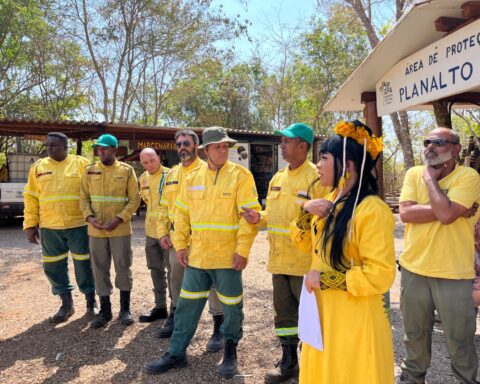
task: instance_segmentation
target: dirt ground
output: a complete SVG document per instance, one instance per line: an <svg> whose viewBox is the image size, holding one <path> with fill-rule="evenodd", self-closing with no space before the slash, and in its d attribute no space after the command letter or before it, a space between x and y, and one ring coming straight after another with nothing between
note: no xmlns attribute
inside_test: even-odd
<svg viewBox="0 0 480 384"><path fill-rule="evenodd" d="M154 376L145 373L143 367L145 363L162 354L168 346L168 340L158 340L154 335L162 322L147 324L136 321L133 326L125 328L115 319L119 309L118 291L113 295L112 303L114 318L106 328L98 330L90 329L88 319L84 316L85 302L78 290L74 290L75 313L67 323L56 325L48 323L48 317L58 310L59 300L50 293L49 285L42 271L40 247L29 244L21 230L21 221L16 221L0 227L0 383L186 383L219 383L228 381L219 379L216 373L217 365L221 360L222 353L205 353L205 345L212 331L211 315L205 310L196 334L188 351L189 368ZM244 273L245 301L244 337L238 347L239 368L240 374L233 378L234 382L263 383L263 374L280 358L280 349L274 336L271 279L266 267L268 248L265 231L257 237L251 253L250 262ZM133 265L134 287L132 293L132 313L136 317L151 308L153 301L150 276L146 265L143 248L144 240L142 219L135 217L133 241L134 261ZM445 345L441 324L436 324L433 337L433 352L432 363L427 378L429 384L455 383ZM404 354L402 321L399 312L399 276L397 276L391 295L396 371ZM402 248L402 225L398 223L396 231L396 249L398 255ZM477 318L476 347L480 352L480 323Z"/></svg>

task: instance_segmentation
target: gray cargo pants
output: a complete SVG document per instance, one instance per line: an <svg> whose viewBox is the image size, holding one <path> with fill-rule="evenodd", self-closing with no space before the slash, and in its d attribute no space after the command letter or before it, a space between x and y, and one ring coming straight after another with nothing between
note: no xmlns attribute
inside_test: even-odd
<svg viewBox="0 0 480 384"><path fill-rule="evenodd" d="M153 289L155 300L155 307L160 309L163 308L167 308L166 300L167 284L167 277L166 270L168 263L168 252L161 247L158 239L146 236L145 249L147 265L150 271L153 285Z"/></svg>
<svg viewBox="0 0 480 384"><path fill-rule="evenodd" d="M474 338L476 327L476 313L474 309L472 295L472 280L459 280L435 278L419 275L402 268L401 273L401 311L404 323L406 356L401 365L402 370L415 382L422 383L431 360L431 348L433 327L435 322L434 309L436 309L440 317L444 331L448 352L450 356L453 373L462 383L477 383L476 379L478 366L478 360L474 342Z"/></svg>
<svg viewBox="0 0 480 384"><path fill-rule="evenodd" d="M112 258L114 264L116 276L115 277L115 287L122 291L131 291L133 282L131 268L133 256L131 246L131 235L126 236L112 237L89 237L89 243L92 269L95 282L95 287L99 296L107 296L111 295L113 289L110 278L110 269Z"/></svg>

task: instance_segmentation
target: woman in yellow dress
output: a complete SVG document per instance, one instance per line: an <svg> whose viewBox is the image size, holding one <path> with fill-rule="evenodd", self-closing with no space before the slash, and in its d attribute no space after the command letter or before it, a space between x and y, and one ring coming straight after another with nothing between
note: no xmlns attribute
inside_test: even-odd
<svg viewBox="0 0 480 384"><path fill-rule="evenodd" d="M378 186L372 172L383 146L381 139L374 137L370 129L358 121L339 123L335 129L336 133L322 144L320 151L320 160L317 166L320 182L325 186L331 186L332 192L324 199L314 200L304 205L305 213L291 225L292 240L303 250L309 250L312 255L311 269L306 278L306 289L315 294L319 312L324 348L320 351L305 343L302 347L300 367L300 383L349 384L391 384L394 380L393 347L389 311L384 305L383 294L389 290L395 278L394 227L393 215L388 207L378 196Z"/></svg>

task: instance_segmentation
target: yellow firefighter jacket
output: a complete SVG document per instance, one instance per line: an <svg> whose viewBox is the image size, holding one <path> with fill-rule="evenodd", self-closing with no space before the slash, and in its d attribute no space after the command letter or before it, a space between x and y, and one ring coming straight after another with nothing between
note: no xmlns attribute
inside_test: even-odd
<svg viewBox="0 0 480 384"><path fill-rule="evenodd" d="M100 162L95 163L87 166L81 180L80 206L85 220L90 216L95 216L101 224L105 224L116 216L124 220L115 230L108 232L104 230L98 230L89 224L88 232L90 236L97 237L113 237L126 236L132 234L131 219L132 216L138 208L140 201L140 197L138 189L137 179L133 168L127 164L116 160L111 166L107 166Z"/></svg>
<svg viewBox="0 0 480 384"><path fill-rule="evenodd" d="M189 251L188 264L193 267L204 269L227 269L232 268L232 259L235 252L248 259L251 246L258 231L258 226L249 224L239 215L242 211L241 207L248 207L259 211L261 208L258 202L258 197L253 177L250 171L239 165L227 161L218 172L212 170L205 164L191 171L186 177L175 204L175 228L173 236L173 244L176 250L186 249L191 234L191 245Z"/></svg>
<svg viewBox="0 0 480 384"><path fill-rule="evenodd" d="M162 196L160 204L161 205L160 209L157 231L158 238L160 239L164 236L169 235L171 229L174 223L174 210L176 198L178 197L180 191L180 187L183 183L186 175L193 170L206 163L197 157L189 166L185 167L180 164L174 167L168 172L165 183L162 190Z"/></svg>
<svg viewBox="0 0 480 384"><path fill-rule="evenodd" d="M314 164L307 160L300 167L292 171L287 167L277 172L270 182L266 202L266 210L261 213L261 226L266 227L270 246L268 271L273 274L281 274L297 276L302 276L309 271L311 263L311 257L310 253L304 253L294 246L290 238L290 223L299 217L302 205L310 198L322 198L328 193L328 189L321 186L319 181L312 185L312 182L318 178Z"/></svg>
<svg viewBox="0 0 480 384"><path fill-rule="evenodd" d="M139 177L140 191L141 196L147 207L145 223L145 235L152 238L157 238L157 230L160 212L160 189L164 188L166 177L169 170L168 168L161 166L160 167L155 174L150 174L146 171Z"/></svg>
<svg viewBox="0 0 480 384"><path fill-rule="evenodd" d="M79 206L81 176L86 166L89 162L86 158L69 154L65 160L58 162L49 157L38 160L30 167L28 182L24 190L24 216L23 229L39 226L50 229L65 229L85 226L86 224Z"/></svg>

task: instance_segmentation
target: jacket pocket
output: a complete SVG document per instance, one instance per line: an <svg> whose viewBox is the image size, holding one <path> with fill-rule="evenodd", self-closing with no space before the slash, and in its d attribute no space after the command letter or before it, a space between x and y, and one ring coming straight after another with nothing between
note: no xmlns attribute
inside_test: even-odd
<svg viewBox="0 0 480 384"><path fill-rule="evenodd" d="M190 200L201 200L205 199L205 187L203 186L190 186L187 193Z"/></svg>
<svg viewBox="0 0 480 384"><path fill-rule="evenodd" d="M162 193L163 193L167 196L174 195L172 196L177 196L178 194L179 188L178 184L170 184L166 183L166 185L164 185Z"/></svg>
<svg viewBox="0 0 480 384"><path fill-rule="evenodd" d="M309 200L309 198L306 190L294 189L292 192L293 196L294 194L295 204L302 206Z"/></svg>
<svg viewBox="0 0 480 384"><path fill-rule="evenodd" d="M278 199L280 195L280 191L270 191L267 196L267 200L272 199Z"/></svg>
<svg viewBox="0 0 480 384"><path fill-rule="evenodd" d="M44 193L46 192L55 193L55 187L54 178L52 173L41 173L37 175L37 182L40 186L40 190Z"/></svg>
<svg viewBox="0 0 480 384"><path fill-rule="evenodd" d="M123 176L115 176L111 182L111 192L113 196L127 196L127 178Z"/></svg>
<svg viewBox="0 0 480 384"><path fill-rule="evenodd" d="M214 217L222 222L230 223L230 222L237 214L236 192L232 189L225 189L217 191L215 201L215 206L213 207L214 213Z"/></svg>

